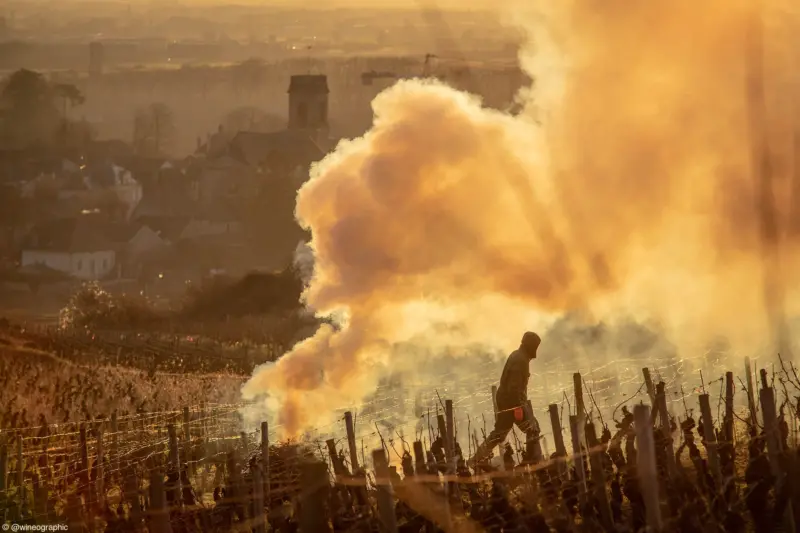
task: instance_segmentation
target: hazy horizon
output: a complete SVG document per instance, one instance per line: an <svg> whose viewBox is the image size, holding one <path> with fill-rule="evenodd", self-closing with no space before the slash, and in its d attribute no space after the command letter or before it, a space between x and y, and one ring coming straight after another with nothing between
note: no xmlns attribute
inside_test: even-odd
<svg viewBox="0 0 800 533"><path fill-rule="evenodd" d="M496 3L485 0L415 0L410 2L406 0L270 0L238 0L231 2L227 2L220 0L60 0L56 2L52 0L25 0L24 4L28 5L43 4L88 4L150 5L169 6L184 5L188 7L197 6L221 6L232 7L236 6L285 7L292 7L300 9L330 9L347 8L402 9L413 10L433 8L462 11L496 9ZM0 3L0 9L24 2L15 2L5 1Z"/></svg>

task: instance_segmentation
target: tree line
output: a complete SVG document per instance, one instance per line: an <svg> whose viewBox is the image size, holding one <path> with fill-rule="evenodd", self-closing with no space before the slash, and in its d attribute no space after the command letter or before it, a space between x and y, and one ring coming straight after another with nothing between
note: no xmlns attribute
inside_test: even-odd
<svg viewBox="0 0 800 533"><path fill-rule="evenodd" d="M0 142L9 149L16 150L62 148L66 151L80 150L96 137L96 132L90 123L83 119L73 119L73 111L87 102L84 94L75 84L52 82L41 73L26 69L19 69L3 80L0 92ZM135 150L143 156L163 155L168 149L176 129L171 110L164 103L155 103L134 112L132 143Z"/></svg>

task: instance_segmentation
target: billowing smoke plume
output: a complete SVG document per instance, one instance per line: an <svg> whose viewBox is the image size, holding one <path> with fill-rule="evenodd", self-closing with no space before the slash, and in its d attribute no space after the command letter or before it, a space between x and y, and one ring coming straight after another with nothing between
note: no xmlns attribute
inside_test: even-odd
<svg viewBox="0 0 800 533"><path fill-rule="evenodd" d="M290 436L325 420L333 408L357 403L390 368L413 365L413 354L398 355L393 347L412 340L433 349L478 344L506 350L514 348L524 330L548 327L563 312L577 309L601 321L631 316L657 323L679 350L691 350L720 335L728 338L734 348L743 353L773 342L781 313L794 311L796 300L781 289L800 280L794 249L796 234L783 230L792 224L795 118L790 77L795 51L777 28L768 24L763 54L752 54L755 0L687 0L613 1L568 0L542 3L543 9L514 12L514 21L528 29L530 44L520 58L536 83L524 96L529 107L517 118L483 108L478 99L431 81L402 81L374 99L374 126L363 138L343 143L317 166L298 196L297 215L313 234L314 274L306 294L309 305L321 314L341 313L345 318L341 330L323 329L274 364L259 368L243 390L246 398L268 395L267 403ZM762 138L769 138L774 192L764 186L761 158ZM755 111L759 82L766 83L766 119ZM779 236L764 229L776 216ZM764 253L782 242L782 255ZM762 67L751 59L763 55Z"/></svg>

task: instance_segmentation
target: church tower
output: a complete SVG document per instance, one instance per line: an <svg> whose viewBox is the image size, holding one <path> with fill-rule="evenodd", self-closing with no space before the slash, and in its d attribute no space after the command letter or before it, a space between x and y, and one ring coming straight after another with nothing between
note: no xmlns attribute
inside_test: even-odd
<svg viewBox="0 0 800 533"><path fill-rule="evenodd" d="M323 75L293 75L291 79L288 91L289 99L289 113L288 130L306 130L327 138L329 128L328 119L328 101L329 89L327 83L327 77Z"/></svg>

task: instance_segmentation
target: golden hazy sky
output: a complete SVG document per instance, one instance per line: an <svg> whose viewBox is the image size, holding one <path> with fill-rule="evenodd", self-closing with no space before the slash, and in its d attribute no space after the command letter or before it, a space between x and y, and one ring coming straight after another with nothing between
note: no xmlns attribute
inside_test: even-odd
<svg viewBox="0 0 800 533"><path fill-rule="evenodd" d="M344 7L375 7L417 9L426 8L457 9L461 10L478 9L482 10L495 8L498 3L488 0L365 0L235 0L227 3L241 5L248 4L269 5L289 5L304 8L319 8L326 9ZM223 4L227 2L219 0L182 0L186 5L199 4Z"/></svg>

